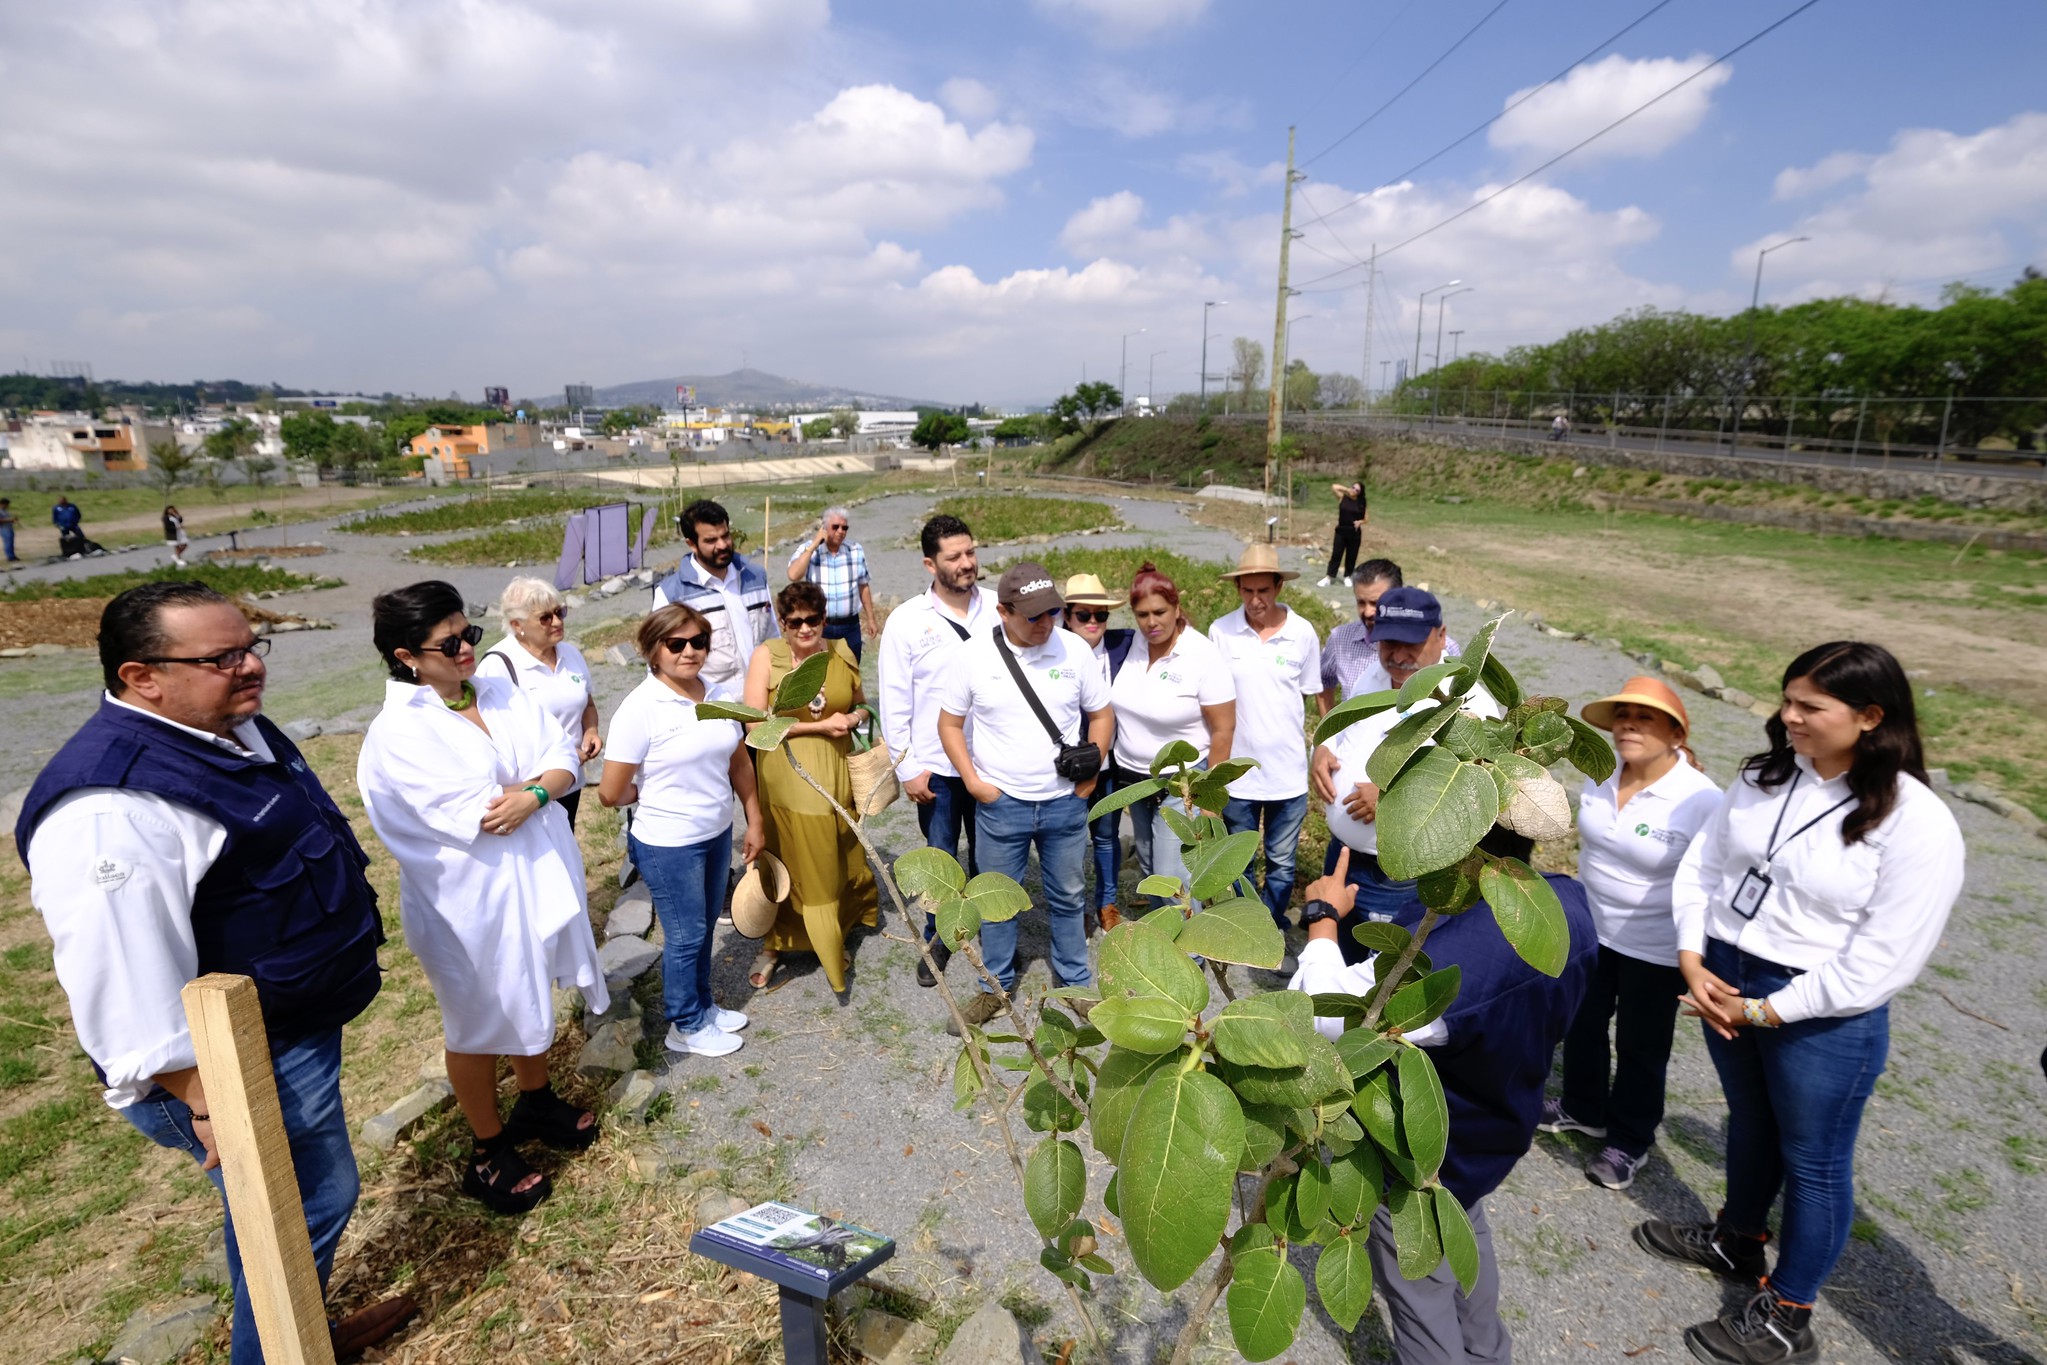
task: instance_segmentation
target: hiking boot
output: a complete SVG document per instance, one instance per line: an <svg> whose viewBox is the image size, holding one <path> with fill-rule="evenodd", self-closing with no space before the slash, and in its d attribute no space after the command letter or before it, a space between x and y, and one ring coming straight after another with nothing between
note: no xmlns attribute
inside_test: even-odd
<svg viewBox="0 0 2047 1365"><path fill-rule="evenodd" d="M970 1026L979 1027L984 1025L1004 1008L996 995L986 992L976 993L972 1000L960 1006L960 1013ZM949 1018L945 1030L954 1037L961 1037L957 1021Z"/></svg>
<svg viewBox="0 0 2047 1365"><path fill-rule="evenodd" d="M1723 1229L1719 1223L1675 1224L1657 1218L1638 1224L1633 1231L1634 1240L1642 1249L1664 1259L1705 1268L1727 1277L1759 1283L1766 1271L1765 1248L1767 1237L1742 1236Z"/></svg>
<svg viewBox="0 0 2047 1365"><path fill-rule="evenodd" d="M1098 918L1100 931L1105 934L1121 925L1125 921L1118 906L1114 902L1099 907Z"/></svg>
<svg viewBox="0 0 2047 1365"><path fill-rule="evenodd" d="M1595 1138L1604 1138L1607 1134L1607 1128L1601 1124L1597 1126L1585 1123L1570 1116L1564 1109L1560 1098L1546 1097L1543 1102L1542 1115L1537 1125L1537 1131L1554 1133L1579 1132Z"/></svg>
<svg viewBox="0 0 2047 1365"><path fill-rule="evenodd" d="M937 974L942 974L949 962L953 951L934 939L929 944L931 956L936 965L937 973L933 971L931 963L927 963L920 953L916 969L916 977L918 986L931 989L937 985Z"/></svg>
<svg viewBox="0 0 2047 1365"><path fill-rule="evenodd" d="M1690 1327L1685 1332L1685 1342L1695 1358L1710 1365L1774 1365L1818 1359L1817 1340L1810 1324L1812 1308L1786 1303L1766 1288L1750 1299L1742 1308L1725 1313L1716 1319Z"/></svg>
<svg viewBox="0 0 2047 1365"><path fill-rule="evenodd" d="M1586 1164L1585 1173L1592 1182L1611 1190L1626 1190L1633 1184L1636 1172L1646 1163L1646 1154L1638 1156L1631 1155L1616 1147L1606 1147Z"/></svg>

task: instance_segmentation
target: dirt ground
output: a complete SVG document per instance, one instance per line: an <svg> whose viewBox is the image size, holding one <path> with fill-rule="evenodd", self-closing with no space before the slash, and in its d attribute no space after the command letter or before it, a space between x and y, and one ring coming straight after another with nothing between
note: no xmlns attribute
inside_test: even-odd
<svg viewBox="0 0 2047 1365"><path fill-rule="evenodd" d="M417 496L420 490L374 486L351 487L323 485L320 489L266 489L257 501L244 493L219 504L203 492L181 489L175 494L191 501L179 504L184 514L186 535L191 538L260 526L268 539L276 539L277 521L265 524L252 521L252 512L258 506L273 519L281 515L289 521L323 518L357 507L391 501L394 497ZM161 515L156 511L101 519L93 515L92 494L87 490L73 496L85 514L84 531L89 537L110 547L161 540ZM24 516L18 529L16 551L23 560L34 561L57 553L56 529L42 520Z"/></svg>
<svg viewBox="0 0 2047 1365"><path fill-rule="evenodd" d="M97 635L99 620L107 598L72 598L0 603L0 648L19 648L41 643L83 647L93 644Z"/></svg>

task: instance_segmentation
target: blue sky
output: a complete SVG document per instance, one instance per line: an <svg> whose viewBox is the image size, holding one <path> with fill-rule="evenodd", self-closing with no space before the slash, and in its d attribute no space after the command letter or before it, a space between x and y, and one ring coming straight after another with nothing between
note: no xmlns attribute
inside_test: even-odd
<svg viewBox="0 0 2047 1365"><path fill-rule="evenodd" d="M1271 345L1281 172L1290 122L1308 175L1296 199L1298 283L1292 352L1319 370L1360 368L1366 333L1358 255L1434 225L1794 9L1798 0L1671 0L1613 46L1403 184L1378 188L1643 14L1655 0L1511 0L1404 98L1339 146L1329 146L1436 58L1498 0L1271 5L1239 0L978 0L863 5L792 0L77 0L67 6L0 6L0 184L0 364L88 360L100 374L173 380L209 376L440 394L506 383L519 394L751 365L795 376L950 402L1041 403L1082 376L1115 378L1128 339L1131 392L1195 387L1202 300L1218 298L1210 372L1237 334ZM1412 356L1419 291L1455 277L1475 287L1443 310L1463 349L1504 350L1640 305L1728 312L1745 305L1757 248L1800 233L1813 239L1770 256L1764 296L1778 302L1844 291L1929 303L1956 276L2000 287L2047 246L2047 103L2037 79L2047 8L1826 0L1607 138L1384 262L1372 356ZM1435 348L1431 299L1421 349Z"/></svg>

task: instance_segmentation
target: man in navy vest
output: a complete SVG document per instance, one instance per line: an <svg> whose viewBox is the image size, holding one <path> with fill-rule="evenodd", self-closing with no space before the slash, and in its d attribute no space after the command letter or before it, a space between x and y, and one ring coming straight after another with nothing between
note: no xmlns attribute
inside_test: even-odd
<svg viewBox="0 0 2047 1365"><path fill-rule="evenodd" d="M1398 1360L1404 1365L1444 1365L1512 1361L1511 1338L1498 1312L1498 1267L1482 1203L1532 1145L1553 1055L1586 992L1598 945L1584 890L1570 877L1549 875L1568 920L1571 950L1559 976L1550 978L1524 963L1507 942L1485 902L1437 920L1423 949L1437 969L1456 964L1462 973L1459 994L1444 1016L1404 1036L1428 1050L1444 1087L1450 1118L1448 1149L1438 1178L1466 1209L1480 1252L1479 1274L1471 1295L1464 1294L1447 1262L1426 1278L1408 1281L1400 1274L1389 1215L1383 1205L1375 1215L1368 1243L1378 1287L1386 1298ZM1341 851L1334 871L1308 885L1302 920L1310 935L1290 988L1315 993L1368 994L1375 982L1370 962L1347 965L1340 950L1345 919L1354 909L1357 888L1348 881L1349 849ZM1528 858L1531 842L1495 826L1480 847L1496 856ZM1417 898L1391 920L1411 932L1420 922L1424 909ZM1340 1020L1318 1018L1316 1027L1333 1036L1341 1032Z"/></svg>
<svg viewBox="0 0 2047 1365"><path fill-rule="evenodd" d="M16 846L32 874L32 899L53 938L56 975L68 996L79 1041L104 1083L106 1101L153 1142L189 1154L222 1187L208 1104L180 999L184 984L211 971L250 976L262 1005L284 1125L323 1286L359 1189L339 1085L342 1026L366 1009L381 984L376 951L383 938L376 897L362 872L368 861L343 816L288 738L260 713L267 647L232 603L202 582L158 582L122 592L104 608L98 641L106 690L98 712L61 748L31 788L16 827ZM388 1336L416 1311L409 1298L366 1307L334 1327L337 1353L349 1354ZM234 1365L257 1365L262 1359L231 1217L226 1243L234 1298L231 1355Z"/></svg>

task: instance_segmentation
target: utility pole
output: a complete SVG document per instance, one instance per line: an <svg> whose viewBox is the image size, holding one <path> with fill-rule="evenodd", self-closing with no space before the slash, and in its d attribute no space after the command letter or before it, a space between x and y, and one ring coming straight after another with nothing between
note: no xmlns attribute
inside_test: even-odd
<svg viewBox="0 0 2047 1365"><path fill-rule="evenodd" d="M1287 301L1293 291L1288 287L1291 240L1297 235L1291 227L1291 201L1294 184L1305 176L1294 169L1295 129L1290 127L1280 243L1276 309L1271 383L1268 398L1267 431L1267 457L1263 492L1269 500L1272 472L1278 460L1282 426L1283 360L1286 341Z"/></svg>
<svg viewBox="0 0 2047 1365"><path fill-rule="evenodd" d="M1218 306L1226 306L1228 301L1208 301L1204 303L1202 328L1201 361L1199 415L1206 416L1206 402L1205 398L1207 377L1206 366L1207 342L1209 338L1208 319L1209 311Z"/></svg>
<svg viewBox="0 0 2047 1365"><path fill-rule="evenodd" d="M1376 283L1376 245L1374 241L1368 263L1368 277L1366 287L1368 291L1361 375L1363 383L1360 405L1360 412L1364 410L1366 398L1371 395L1370 372L1373 355L1373 343L1375 323Z"/></svg>

